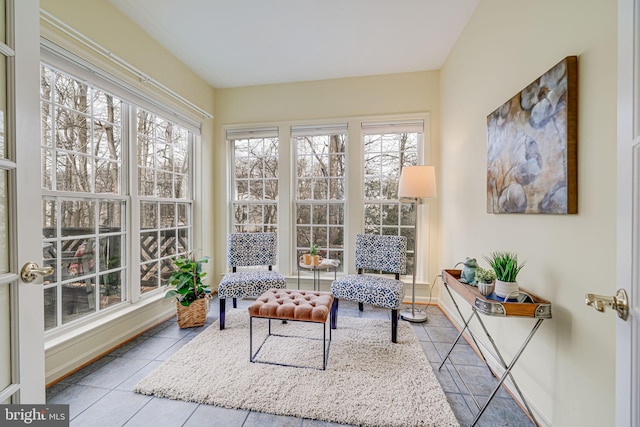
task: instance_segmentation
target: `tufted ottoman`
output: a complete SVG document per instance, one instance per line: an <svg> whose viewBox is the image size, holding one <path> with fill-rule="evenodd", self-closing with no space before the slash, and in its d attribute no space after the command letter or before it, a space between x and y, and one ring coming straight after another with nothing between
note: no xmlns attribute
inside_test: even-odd
<svg viewBox="0 0 640 427"><path fill-rule="evenodd" d="M283 366L308 367L261 361L255 360L258 354L270 336L277 336L286 337L286 335L273 334L271 330L271 320L310 322L322 324L323 328L323 359L322 370L326 369L331 339L331 328L329 328L329 340L326 339L327 320L334 298L332 292L311 291L282 289L271 289L264 293L248 308L250 319L250 361L254 362L274 364ZM268 334L258 349L253 353L253 318L269 319Z"/></svg>

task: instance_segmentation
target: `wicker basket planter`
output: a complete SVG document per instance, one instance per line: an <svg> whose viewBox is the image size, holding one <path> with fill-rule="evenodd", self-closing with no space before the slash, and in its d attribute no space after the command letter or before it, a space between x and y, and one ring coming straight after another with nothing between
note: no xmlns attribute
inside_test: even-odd
<svg viewBox="0 0 640 427"><path fill-rule="evenodd" d="M176 303L177 309L177 317L179 328L187 328L201 326L205 324L209 306L209 298L205 297L196 300L188 306L183 306L178 302Z"/></svg>

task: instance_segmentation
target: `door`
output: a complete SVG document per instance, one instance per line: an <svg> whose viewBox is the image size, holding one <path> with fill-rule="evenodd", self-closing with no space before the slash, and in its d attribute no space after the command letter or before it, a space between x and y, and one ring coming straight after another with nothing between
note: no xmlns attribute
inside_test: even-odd
<svg viewBox="0 0 640 427"><path fill-rule="evenodd" d="M629 298L629 314L626 321L618 319L616 325L616 427L627 427L640 425L639 409L637 403L640 396L639 378L640 336L639 324L640 318L639 296L640 240L640 92L638 85L640 81L638 63L640 56L639 48L640 34L639 26L640 0L618 0L618 173L617 216L617 288L626 290Z"/></svg>
<svg viewBox="0 0 640 427"><path fill-rule="evenodd" d="M31 283L25 283L20 278L20 267L28 261L42 262L42 245L40 211L40 171L39 62L39 0L0 0L0 404L19 403L45 403L43 291L36 283L41 283L41 278Z"/></svg>

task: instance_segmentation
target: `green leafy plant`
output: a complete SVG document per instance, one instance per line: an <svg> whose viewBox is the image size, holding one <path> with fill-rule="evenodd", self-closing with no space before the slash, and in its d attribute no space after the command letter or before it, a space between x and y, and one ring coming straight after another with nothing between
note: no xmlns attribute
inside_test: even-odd
<svg viewBox="0 0 640 427"><path fill-rule="evenodd" d="M202 271L202 264L209 262L209 257L203 257L197 260L191 252L186 257L176 258L173 262L176 268L169 278L169 285L176 287L167 291L164 298L176 298L179 303L184 306L188 306L197 299L205 298L210 292L207 285L203 284L202 279L208 274Z"/></svg>
<svg viewBox="0 0 640 427"><path fill-rule="evenodd" d="M526 261L519 264L517 254L510 252L499 251L490 253L490 255L484 257L495 273L496 279L505 282L516 282L516 278L521 269L525 266Z"/></svg>
<svg viewBox="0 0 640 427"><path fill-rule="evenodd" d="M314 243L312 243L310 249L309 254L312 255L319 255L320 251L320 248Z"/></svg>
<svg viewBox="0 0 640 427"><path fill-rule="evenodd" d="M490 284L491 283L496 279L496 275L493 269L485 269L479 266L476 270L475 275L475 279L477 282Z"/></svg>

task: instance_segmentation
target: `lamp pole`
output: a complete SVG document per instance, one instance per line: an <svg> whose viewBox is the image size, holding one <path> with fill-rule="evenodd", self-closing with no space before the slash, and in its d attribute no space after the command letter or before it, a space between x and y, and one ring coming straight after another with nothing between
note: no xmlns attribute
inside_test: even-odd
<svg viewBox="0 0 640 427"><path fill-rule="evenodd" d="M415 307L415 296L416 272L418 260L417 251L418 253L418 229L419 217L418 212L420 199L415 196L414 201L415 210L414 211L415 215L414 228L414 259L412 277L412 298L411 309L406 309L401 312L401 318L404 320L415 323L421 323L427 321L426 311L422 310L417 310Z"/></svg>

